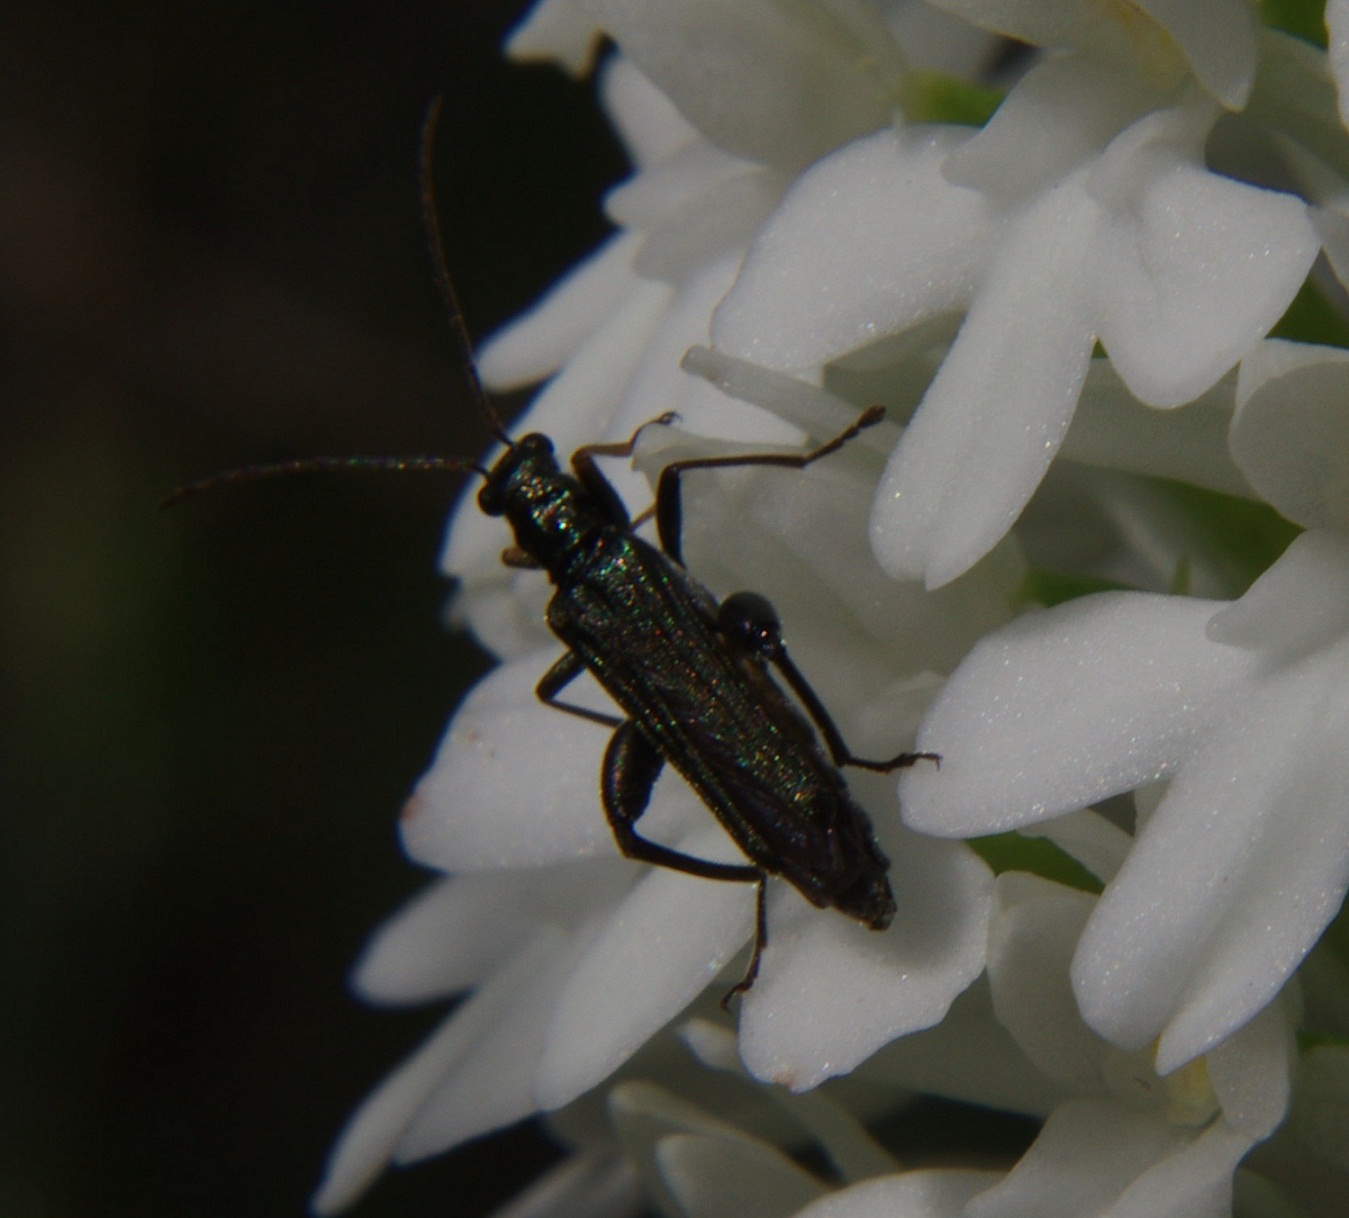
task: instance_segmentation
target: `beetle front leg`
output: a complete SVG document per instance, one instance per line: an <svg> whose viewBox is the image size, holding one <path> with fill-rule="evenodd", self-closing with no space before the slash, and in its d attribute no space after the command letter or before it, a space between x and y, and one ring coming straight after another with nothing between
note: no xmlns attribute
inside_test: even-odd
<svg viewBox="0 0 1349 1218"><path fill-rule="evenodd" d="M864 430L882 421L885 413L881 406L872 406L863 411L856 421L836 436L806 453L764 453L696 458L672 462L662 469L658 480L655 510L659 541L666 555L682 565L682 510L679 478L685 472L696 469L731 468L746 466L769 466L801 470L838 450Z"/></svg>
<svg viewBox="0 0 1349 1218"><path fill-rule="evenodd" d="M617 527L626 529L631 527L626 507L611 484L599 469L595 460L596 456L625 458L631 456L641 431L653 424L668 425L676 416L668 411L638 428L626 441L588 444L576 449L571 458L572 469L578 479L595 500L602 505L606 518ZM639 520L646 518L646 512Z"/></svg>

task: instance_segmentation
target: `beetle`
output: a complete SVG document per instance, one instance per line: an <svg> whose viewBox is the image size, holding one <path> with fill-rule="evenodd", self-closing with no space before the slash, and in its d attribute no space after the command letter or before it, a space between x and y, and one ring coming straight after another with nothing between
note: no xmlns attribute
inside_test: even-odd
<svg viewBox="0 0 1349 1218"><path fill-rule="evenodd" d="M755 937L747 972L721 1003L753 986L767 937L765 905L768 878L783 878L816 907L836 909L875 931L888 928L896 911L886 858L840 770L844 765L885 773L940 756L906 751L880 762L852 755L827 710L788 654L777 615L765 596L740 591L719 602L684 568L681 539L681 477L692 470L749 466L804 468L836 451L885 415L874 405L833 438L806 453L761 453L671 461L659 472L654 509L658 546L640 537L621 498L597 466L597 457L630 458L643 428L672 422L673 414L661 415L622 442L583 445L562 468L549 438L538 432L511 440L483 390L446 262L431 189L430 154L438 108L433 103L423 127L421 176L424 215L435 271L475 401L490 432L505 448L490 466L448 457L313 458L229 471L179 489L166 504L220 483L335 468L475 472L484 479L476 503L489 516L505 518L515 542L502 556L508 565L543 569L555 587L545 620L566 649L537 684L536 694L545 704L613 729L601 768L600 802L621 853L630 858L708 879L756 884ZM704 860L645 838L636 830L660 773L667 763L681 774L747 857L745 864ZM566 702L560 696L571 682L588 670L622 712L609 714Z"/></svg>
<svg viewBox="0 0 1349 1218"><path fill-rule="evenodd" d="M543 568L556 588L546 610L547 624L567 649L540 679L535 692L544 703L613 728L601 771L601 803L619 848L625 856L704 878L756 883L756 934L748 972L726 998L751 988L766 939L765 896L768 877L784 878L815 906L835 908L876 931L889 927L896 909L885 856L875 840L869 818L850 794L840 768L846 765L885 773L938 755L906 752L879 762L851 754L832 718L788 654L777 615L767 599L753 591L735 593L718 603L682 564L680 477L690 470L755 465L803 468L834 452L885 415L872 406L843 432L811 451L696 458L669 463L659 474L655 507L659 548L636 535L624 504L596 466L595 458L631 456L640 430L624 443L584 446L573 453L570 473L560 468L549 437L534 432L512 442L499 428L484 397L481 405L507 449L484 474L477 505L488 515L506 518L516 542L504 557L511 565ZM649 840L636 831L657 777L667 763L682 775L749 859L743 864L703 860ZM568 703L558 697L570 682L588 670L623 712L617 717ZM804 713L771 674L780 676Z"/></svg>

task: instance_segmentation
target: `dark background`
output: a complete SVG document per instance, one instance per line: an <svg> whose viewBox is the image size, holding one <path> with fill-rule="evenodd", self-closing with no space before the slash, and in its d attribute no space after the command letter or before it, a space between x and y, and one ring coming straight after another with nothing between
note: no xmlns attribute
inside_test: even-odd
<svg viewBox="0 0 1349 1218"><path fill-rule="evenodd" d="M386 475L299 479L228 488L158 516L155 503L177 483L232 465L323 452L478 452L485 446L432 280L419 217L415 151L421 111L432 94L446 94L437 173L450 262L475 334L500 325L603 236L598 193L624 171L590 93L554 68L507 66L497 49L524 2L384 4L301 0L78 4L50 2L0 7L0 977L0 1215L300 1215L332 1138L361 1095L435 1024L439 1011L373 1012L345 993L344 976L365 935L425 879L398 854L393 818L482 658L438 625L447 589L434 568L453 482ZM380 1181L355 1215L481 1214L518 1188L549 1152L530 1133L510 1135Z"/></svg>

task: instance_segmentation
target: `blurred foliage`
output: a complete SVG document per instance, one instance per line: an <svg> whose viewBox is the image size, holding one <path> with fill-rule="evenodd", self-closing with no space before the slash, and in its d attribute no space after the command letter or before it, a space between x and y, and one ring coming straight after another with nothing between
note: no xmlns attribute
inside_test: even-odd
<svg viewBox="0 0 1349 1218"><path fill-rule="evenodd" d="M1021 871L1096 895L1103 891L1103 885L1098 877L1059 846L1047 838L1030 836L1016 831L969 839L969 845L989 866L997 876L1009 871Z"/></svg>
<svg viewBox="0 0 1349 1218"><path fill-rule="evenodd" d="M1270 337L1349 348L1349 326L1339 305L1328 297L1313 275L1305 281L1283 316L1270 332Z"/></svg>
<svg viewBox="0 0 1349 1218"><path fill-rule="evenodd" d="M1323 49L1327 44L1327 34L1324 16L1325 0L1258 0L1258 10L1261 21L1266 25L1304 39Z"/></svg>
<svg viewBox="0 0 1349 1218"><path fill-rule="evenodd" d="M453 483L410 477L307 479L231 488L158 516L155 504L180 481L242 463L323 452L477 452L485 446L433 283L420 225L415 152L420 114L431 95L446 93L437 170L450 261L474 332L486 332L519 309L605 233L596 198L624 170L587 87L547 68L505 65L496 48L523 3L318 3L55 3L0 13L0 647L1 956L7 991L0 1022L0 1212L10 1218L300 1214L334 1134L361 1095L434 1025L441 1012L371 1013L346 994L343 980L365 935L426 879L399 855L393 818L482 658L439 625L447 588L434 569ZM357 1217L485 1214L553 1153L527 1129L385 1180L353 1211Z"/></svg>
<svg viewBox="0 0 1349 1218"><path fill-rule="evenodd" d="M906 121L913 123L929 123L944 122L980 127L987 123L1004 98L1003 91L968 82L946 74L914 69L905 74L901 103Z"/></svg>

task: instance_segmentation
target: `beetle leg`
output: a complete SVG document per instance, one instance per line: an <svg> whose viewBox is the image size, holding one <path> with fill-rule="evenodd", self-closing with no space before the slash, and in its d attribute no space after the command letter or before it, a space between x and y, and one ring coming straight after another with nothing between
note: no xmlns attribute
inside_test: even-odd
<svg viewBox="0 0 1349 1218"><path fill-rule="evenodd" d="M734 650L763 664L770 664L780 674L807 712L825 742L833 762L838 768L847 765L883 773L914 765L919 759L929 759L940 765L940 755L929 753L902 753L888 760L876 761L856 757L848 748L837 726L820 699L788 654L776 612L770 602L758 593L739 592L726 597L718 607L716 627Z"/></svg>
<svg viewBox="0 0 1349 1218"><path fill-rule="evenodd" d="M646 810L654 784L664 764L664 758L639 732L634 721L628 720L618 726L606 751L601 779L601 792L604 809L620 851L627 857L665 867L701 878L741 882L760 882L764 872L752 865L715 862L701 859L651 841L637 834L634 825Z"/></svg>
<svg viewBox="0 0 1349 1218"><path fill-rule="evenodd" d="M823 737L835 766L850 766L880 773L887 773L914 765L920 760L930 760L940 766L940 755L926 752L917 753L903 752L888 760L870 760L857 757L848 748L839 730L818 696L788 655L784 646L779 646L770 659L807 711Z"/></svg>
<svg viewBox="0 0 1349 1218"><path fill-rule="evenodd" d="M573 680L585 670L584 663L575 652L568 650L551 666L537 684L535 692L540 701L551 707L609 727L617 727L625 722L619 717L558 700L557 695Z"/></svg>
<svg viewBox="0 0 1349 1218"><path fill-rule="evenodd" d="M656 512L658 534L662 548L667 555L682 565L682 513L679 478L682 473L693 469L724 468L757 465L802 469L839 449L863 430L880 422L884 416L884 408L873 405L863 412L854 423L829 441L806 453L766 453L697 458L671 462L662 469L657 487Z"/></svg>
<svg viewBox="0 0 1349 1218"><path fill-rule="evenodd" d="M755 935L751 958L745 974L737 984L724 994L719 1003L723 1010L729 1010L729 1003L735 995L747 993L754 983L758 975L762 953L767 943L766 902L766 892L767 874L760 872L756 893Z"/></svg>
<svg viewBox="0 0 1349 1218"><path fill-rule="evenodd" d="M765 905L767 874L753 865L720 863L696 858L639 836L633 826L647 808L652 788L665 762L657 750L637 731L634 721L625 721L615 733L606 752L602 782L602 797L605 811L621 852L627 857L676 870L696 877L756 884L755 938L749 966L742 980L724 995L720 1003L725 1010L733 996L747 992L757 977L761 955L767 940Z"/></svg>
<svg viewBox="0 0 1349 1218"><path fill-rule="evenodd" d="M625 458L631 456L640 432L652 424L667 424L675 418L674 412L668 412L639 427L626 441L583 445L572 454L571 465L577 478L596 501L603 505L604 512L610 523L627 530L630 526L627 509L609 481L598 468L595 458L600 456Z"/></svg>

